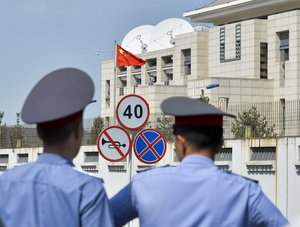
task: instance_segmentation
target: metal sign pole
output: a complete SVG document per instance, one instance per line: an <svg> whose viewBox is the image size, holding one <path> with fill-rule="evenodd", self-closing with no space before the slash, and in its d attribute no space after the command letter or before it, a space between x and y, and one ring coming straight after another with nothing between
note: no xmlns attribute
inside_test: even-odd
<svg viewBox="0 0 300 227"><path fill-rule="evenodd" d="M132 145L131 151L128 156L128 166L129 178L128 176L129 180L129 184L131 181L133 176L134 164L133 151L133 147ZM133 134L131 130L130 132L130 137L132 143L133 141ZM133 227L133 221L131 221L128 223L128 227Z"/></svg>

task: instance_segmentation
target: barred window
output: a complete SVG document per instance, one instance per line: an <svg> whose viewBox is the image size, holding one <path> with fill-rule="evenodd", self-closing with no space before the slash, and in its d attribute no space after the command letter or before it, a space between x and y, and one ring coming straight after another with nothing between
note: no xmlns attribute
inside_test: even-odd
<svg viewBox="0 0 300 227"><path fill-rule="evenodd" d="M0 163L8 163L9 159L9 155L7 154L1 154L0 157Z"/></svg>
<svg viewBox="0 0 300 227"><path fill-rule="evenodd" d="M109 172L126 172L125 166L123 165L108 165Z"/></svg>
<svg viewBox="0 0 300 227"><path fill-rule="evenodd" d="M98 172L98 170L96 166L81 166L82 170L85 171L89 173L93 173L97 174Z"/></svg>
<svg viewBox="0 0 300 227"><path fill-rule="evenodd" d="M235 35L236 41L236 60L240 60L241 58L241 24L237 24L236 27L236 37Z"/></svg>
<svg viewBox="0 0 300 227"><path fill-rule="evenodd" d="M276 160L276 147L252 147L251 150L251 155L250 160L253 161L269 161Z"/></svg>
<svg viewBox="0 0 300 227"><path fill-rule="evenodd" d="M3 171L7 170L7 166L0 166L0 172L5 172Z"/></svg>
<svg viewBox="0 0 300 227"><path fill-rule="evenodd" d="M99 153L97 152L84 152L85 155L84 162L98 162L99 160Z"/></svg>
<svg viewBox="0 0 300 227"><path fill-rule="evenodd" d="M220 29L220 61L223 62L225 61L225 28L223 27L221 28Z"/></svg>
<svg viewBox="0 0 300 227"><path fill-rule="evenodd" d="M232 161L232 148L222 148L219 153L218 152L215 156L215 161Z"/></svg>
<svg viewBox="0 0 300 227"><path fill-rule="evenodd" d="M18 160L17 158L17 163L27 163L28 161L28 154L17 154Z"/></svg>
<svg viewBox="0 0 300 227"><path fill-rule="evenodd" d="M235 58L230 59L226 59L225 54L225 27L220 28L220 62L222 63L230 61L240 60L241 58L241 24L237 24L235 27Z"/></svg>

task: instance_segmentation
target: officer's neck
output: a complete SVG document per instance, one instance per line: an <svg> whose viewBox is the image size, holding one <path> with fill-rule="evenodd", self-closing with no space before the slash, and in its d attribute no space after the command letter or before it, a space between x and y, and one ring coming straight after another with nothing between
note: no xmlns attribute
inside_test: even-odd
<svg viewBox="0 0 300 227"><path fill-rule="evenodd" d="M213 160L214 160L215 154L214 152L207 150L196 150L188 149L187 148L186 153L184 157L186 157L190 155L199 155L207 157Z"/></svg>
<svg viewBox="0 0 300 227"><path fill-rule="evenodd" d="M54 145L48 146L50 145L44 145L44 153L50 153L62 156L62 157L66 158L71 161L75 158L77 154L79 149L72 141L68 140L65 141L61 143L58 143Z"/></svg>

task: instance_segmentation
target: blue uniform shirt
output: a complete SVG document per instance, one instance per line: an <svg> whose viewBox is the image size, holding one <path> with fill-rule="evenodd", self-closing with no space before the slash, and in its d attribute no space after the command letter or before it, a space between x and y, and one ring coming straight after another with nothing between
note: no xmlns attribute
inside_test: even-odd
<svg viewBox="0 0 300 227"><path fill-rule="evenodd" d="M81 172L74 169L73 164L68 160L60 156L47 153L41 154L36 162L16 167L3 173L0 177L0 216L7 227L68 227L103 226L108 227L113 226L113 222L106 194L100 179Z"/></svg>
<svg viewBox="0 0 300 227"><path fill-rule="evenodd" d="M110 202L116 225L119 226L138 216L142 227L189 227L193 226L214 227L227 227L268 226L277 227L284 226L287 222L279 211L268 199L262 191L259 185L240 176L226 173L215 166L212 160L206 157L198 155L189 155L176 167L170 167L158 168L140 173L133 178L132 182L116 195L112 198Z"/></svg>

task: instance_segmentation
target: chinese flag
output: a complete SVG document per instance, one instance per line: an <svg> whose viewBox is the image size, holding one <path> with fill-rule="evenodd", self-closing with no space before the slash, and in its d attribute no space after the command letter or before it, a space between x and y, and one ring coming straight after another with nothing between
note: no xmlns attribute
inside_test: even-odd
<svg viewBox="0 0 300 227"><path fill-rule="evenodd" d="M128 51L124 49L120 46L117 43L117 50L116 61L116 65L117 67L126 66L143 66L146 62L146 61L136 56Z"/></svg>

